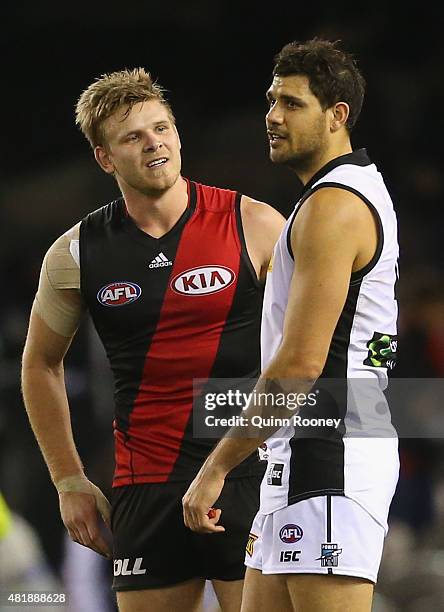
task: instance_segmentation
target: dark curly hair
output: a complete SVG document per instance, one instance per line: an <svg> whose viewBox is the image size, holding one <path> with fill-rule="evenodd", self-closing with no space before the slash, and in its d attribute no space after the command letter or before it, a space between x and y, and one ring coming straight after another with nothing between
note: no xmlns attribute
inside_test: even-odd
<svg viewBox="0 0 444 612"><path fill-rule="evenodd" d="M333 42L326 40L316 38L302 43L295 41L285 45L275 57L273 76L280 76L303 75L307 76L312 93L317 97L324 111L340 101L345 102L349 105L349 116L346 123L347 128L350 133L361 112L365 90L365 80L360 72L352 55L337 48L339 41Z"/></svg>

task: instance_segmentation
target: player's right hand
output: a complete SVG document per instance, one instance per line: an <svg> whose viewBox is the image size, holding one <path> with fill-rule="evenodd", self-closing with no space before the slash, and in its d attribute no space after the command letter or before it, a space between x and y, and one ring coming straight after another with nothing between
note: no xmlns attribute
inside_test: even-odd
<svg viewBox="0 0 444 612"><path fill-rule="evenodd" d="M108 559L112 557L111 547L109 543L111 539L110 522L110 506L109 502L100 489L85 477L73 476L62 480L55 485L59 493L60 512L63 522L72 540L95 551Z"/></svg>

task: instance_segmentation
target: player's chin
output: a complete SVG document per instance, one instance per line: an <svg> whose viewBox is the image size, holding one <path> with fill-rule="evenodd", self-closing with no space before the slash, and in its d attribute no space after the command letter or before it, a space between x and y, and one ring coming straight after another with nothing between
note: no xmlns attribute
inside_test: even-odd
<svg viewBox="0 0 444 612"><path fill-rule="evenodd" d="M155 176L150 178L146 185L150 191L158 191L163 192L169 189L175 184L176 180L175 176L169 172L160 172Z"/></svg>
<svg viewBox="0 0 444 612"><path fill-rule="evenodd" d="M270 160L274 163L278 164L282 164L286 163L287 159L287 156L283 154L283 153L276 150L277 149L270 148L269 154Z"/></svg>

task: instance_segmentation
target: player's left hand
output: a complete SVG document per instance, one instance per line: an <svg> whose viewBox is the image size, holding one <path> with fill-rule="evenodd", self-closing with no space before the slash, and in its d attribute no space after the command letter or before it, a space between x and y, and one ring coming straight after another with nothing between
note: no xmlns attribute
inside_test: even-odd
<svg viewBox="0 0 444 612"><path fill-rule="evenodd" d="M220 518L222 510L218 509L213 509L213 505L219 497L224 486L225 478L221 475L206 470L204 466L193 481L182 499L184 522L187 527L196 532L201 533L216 533L225 531L224 527L217 524Z"/></svg>

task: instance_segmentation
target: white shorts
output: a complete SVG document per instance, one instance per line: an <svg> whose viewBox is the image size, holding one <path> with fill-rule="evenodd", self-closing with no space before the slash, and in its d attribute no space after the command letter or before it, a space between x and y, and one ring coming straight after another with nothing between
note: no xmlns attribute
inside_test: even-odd
<svg viewBox="0 0 444 612"><path fill-rule="evenodd" d="M328 495L316 497L301 501L270 514L257 514L254 520L247 546L245 562L246 566L260 570L263 574L304 573L343 575L364 578L376 583L384 543L385 529L365 510L356 502L345 497Z"/></svg>

